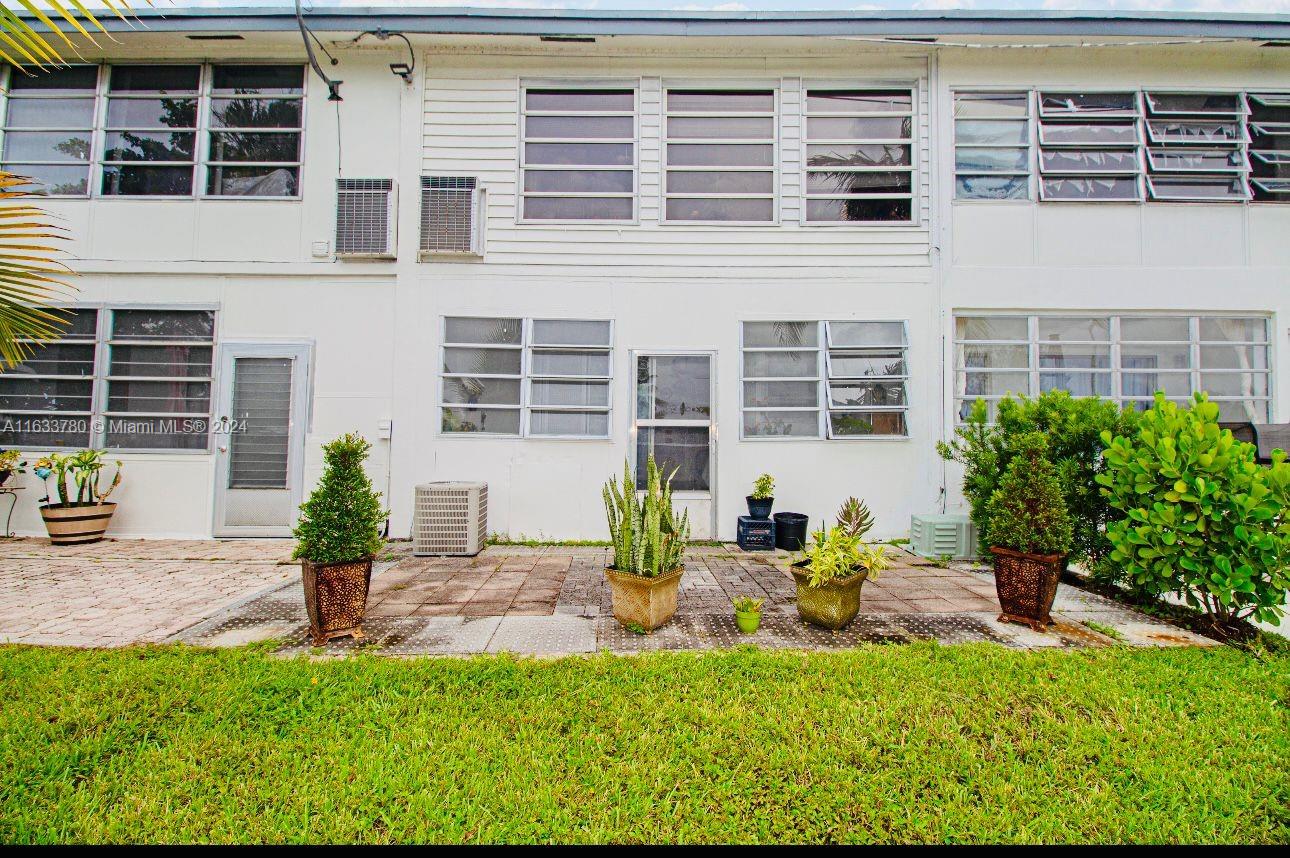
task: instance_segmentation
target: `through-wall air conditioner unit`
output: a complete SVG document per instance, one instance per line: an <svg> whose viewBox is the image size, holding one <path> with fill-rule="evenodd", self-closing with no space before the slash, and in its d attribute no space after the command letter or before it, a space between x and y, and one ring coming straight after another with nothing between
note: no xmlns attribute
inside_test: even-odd
<svg viewBox="0 0 1290 858"><path fill-rule="evenodd" d="M379 259L394 258L396 253L397 187L392 179L337 179L335 254L337 258L360 259Z"/></svg>
<svg viewBox="0 0 1290 858"><path fill-rule="evenodd" d="M421 180L421 228L419 258L423 260L444 257L482 257L484 252L485 192L474 177L423 176Z"/></svg>
<svg viewBox="0 0 1290 858"><path fill-rule="evenodd" d="M413 525L413 554L418 556L437 555L473 556L479 554L485 547L487 535L487 484L471 482L433 482L416 486Z"/></svg>

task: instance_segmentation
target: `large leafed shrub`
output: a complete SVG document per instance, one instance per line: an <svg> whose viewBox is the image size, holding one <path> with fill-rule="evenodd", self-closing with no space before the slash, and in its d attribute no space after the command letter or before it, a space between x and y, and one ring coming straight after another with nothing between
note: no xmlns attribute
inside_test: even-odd
<svg viewBox="0 0 1290 858"><path fill-rule="evenodd" d="M1270 468L1256 464L1255 446L1240 442L1218 424L1218 406L1199 393L1190 409L1179 407L1158 393L1152 410L1144 414L1135 432L1125 435L1104 434L1107 469L1098 478L1109 504L1124 517L1109 526L1107 535L1114 548L1110 559L1130 586L1149 595L1176 594L1226 627L1245 618L1278 623L1290 586L1290 466L1283 451L1278 451Z"/></svg>
<svg viewBox="0 0 1290 858"><path fill-rule="evenodd" d="M963 492L971 507L971 517L978 530L980 545L998 544L991 533L989 501L999 487L1008 466L1019 451L1019 438L1038 431L1048 439L1047 456L1055 471L1072 523L1071 559L1095 568L1111 550L1103 532L1113 514L1106 499L1101 493L1095 477L1103 470L1101 433L1120 435L1131 432L1137 421L1137 413L1106 400L1074 397L1065 391L1050 391L1035 397L1007 397L998 403L996 422L990 423L986 403L978 399L968 417L957 427L953 440L937 444L941 457L965 465Z"/></svg>

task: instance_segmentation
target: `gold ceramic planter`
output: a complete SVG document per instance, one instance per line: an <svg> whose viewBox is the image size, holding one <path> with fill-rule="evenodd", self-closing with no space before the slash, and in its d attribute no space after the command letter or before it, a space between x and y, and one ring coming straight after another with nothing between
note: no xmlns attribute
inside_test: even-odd
<svg viewBox="0 0 1290 858"><path fill-rule="evenodd" d="M797 606L800 617L806 622L832 630L839 630L847 626L859 612L862 586L868 575L867 571L860 571L848 577L829 581L818 587L810 587L810 575L801 564L794 564L791 570L797 586Z"/></svg>
<svg viewBox="0 0 1290 858"><path fill-rule="evenodd" d="M672 571L653 578L649 578L606 568L605 573L610 585L614 617L623 625L652 631L669 621L676 611L678 590L684 567L680 566Z"/></svg>

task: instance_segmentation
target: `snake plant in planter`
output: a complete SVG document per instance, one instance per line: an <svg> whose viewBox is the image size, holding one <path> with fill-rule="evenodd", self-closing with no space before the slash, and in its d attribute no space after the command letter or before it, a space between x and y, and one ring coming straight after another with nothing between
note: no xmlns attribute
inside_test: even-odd
<svg viewBox="0 0 1290 858"><path fill-rule="evenodd" d="M621 487L613 478L606 483L603 493L613 550L612 563L605 571L611 590L614 615L625 627L650 631L666 623L675 614L679 582L684 571L683 554L689 535L688 510L677 517L672 508L671 475L663 476L651 455L647 462L645 488L639 495L629 464L625 463Z"/></svg>
<svg viewBox="0 0 1290 858"><path fill-rule="evenodd" d="M859 612L862 585L870 576L875 577L892 563L882 547L867 544L863 538L874 523L866 505L854 498L849 498L842 506L833 528L823 527L812 534L813 543L791 570L797 586L797 608L802 620L833 630L839 630L849 624Z"/></svg>
<svg viewBox="0 0 1290 858"><path fill-rule="evenodd" d="M120 484L122 476L122 462L115 461L115 474L105 490L101 488L103 460L101 451L89 449L72 454L52 454L35 462L32 470L43 482L53 478L57 502L48 494L39 508L52 544L59 545L94 543L103 538L117 505L106 500Z"/></svg>

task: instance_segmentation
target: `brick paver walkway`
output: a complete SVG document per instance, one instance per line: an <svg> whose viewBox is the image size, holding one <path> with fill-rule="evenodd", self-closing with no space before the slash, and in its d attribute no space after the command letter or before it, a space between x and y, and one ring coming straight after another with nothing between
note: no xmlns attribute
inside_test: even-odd
<svg viewBox="0 0 1290 858"><path fill-rule="evenodd" d="M526 654L704 648L748 642L767 647L836 648L867 642L935 639L948 643L983 640L1010 646L1106 646L1114 642L1083 623L1118 629L1128 642L1143 646L1196 644L1206 641L1085 592L1064 586L1059 590L1055 626L1047 635L999 622L992 576L963 567L947 568L892 548L895 566L864 585L861 616L841 634L805 626L796 615L795 587L788 570L794 557L784 552L744 552L733 546L695 547L688 551L675 619L649 636L627 632L612 618L611 595L602 573L609 551L590 547L491 547L475 558L412 558L407 543L393 543L376 563L365 624L369 644L392 653L463 653L507 650ZM41 539L0 540L0 642L79 646L111 646L178 639L202 645L234 645L276 637L285 653L309 651L298 567L290 561L289 540L157 541L110 540L87 546L56 548ZM762 630L742 637L733 626L731 599L740 595L764 598ZM327 651L342 653L355 648L351 640L329 642Z"/></svg>
<svg viewBox="0 0 1290 858"><path fill-rule="evenodd" d="M44 539L0 539L0 642L76 646L117 646L131 643L161 641L273 585L298 577L298 566L282 564L290 558L290 540L181 541L175 540L108 540L90 545L53 547Z"/></svg>

